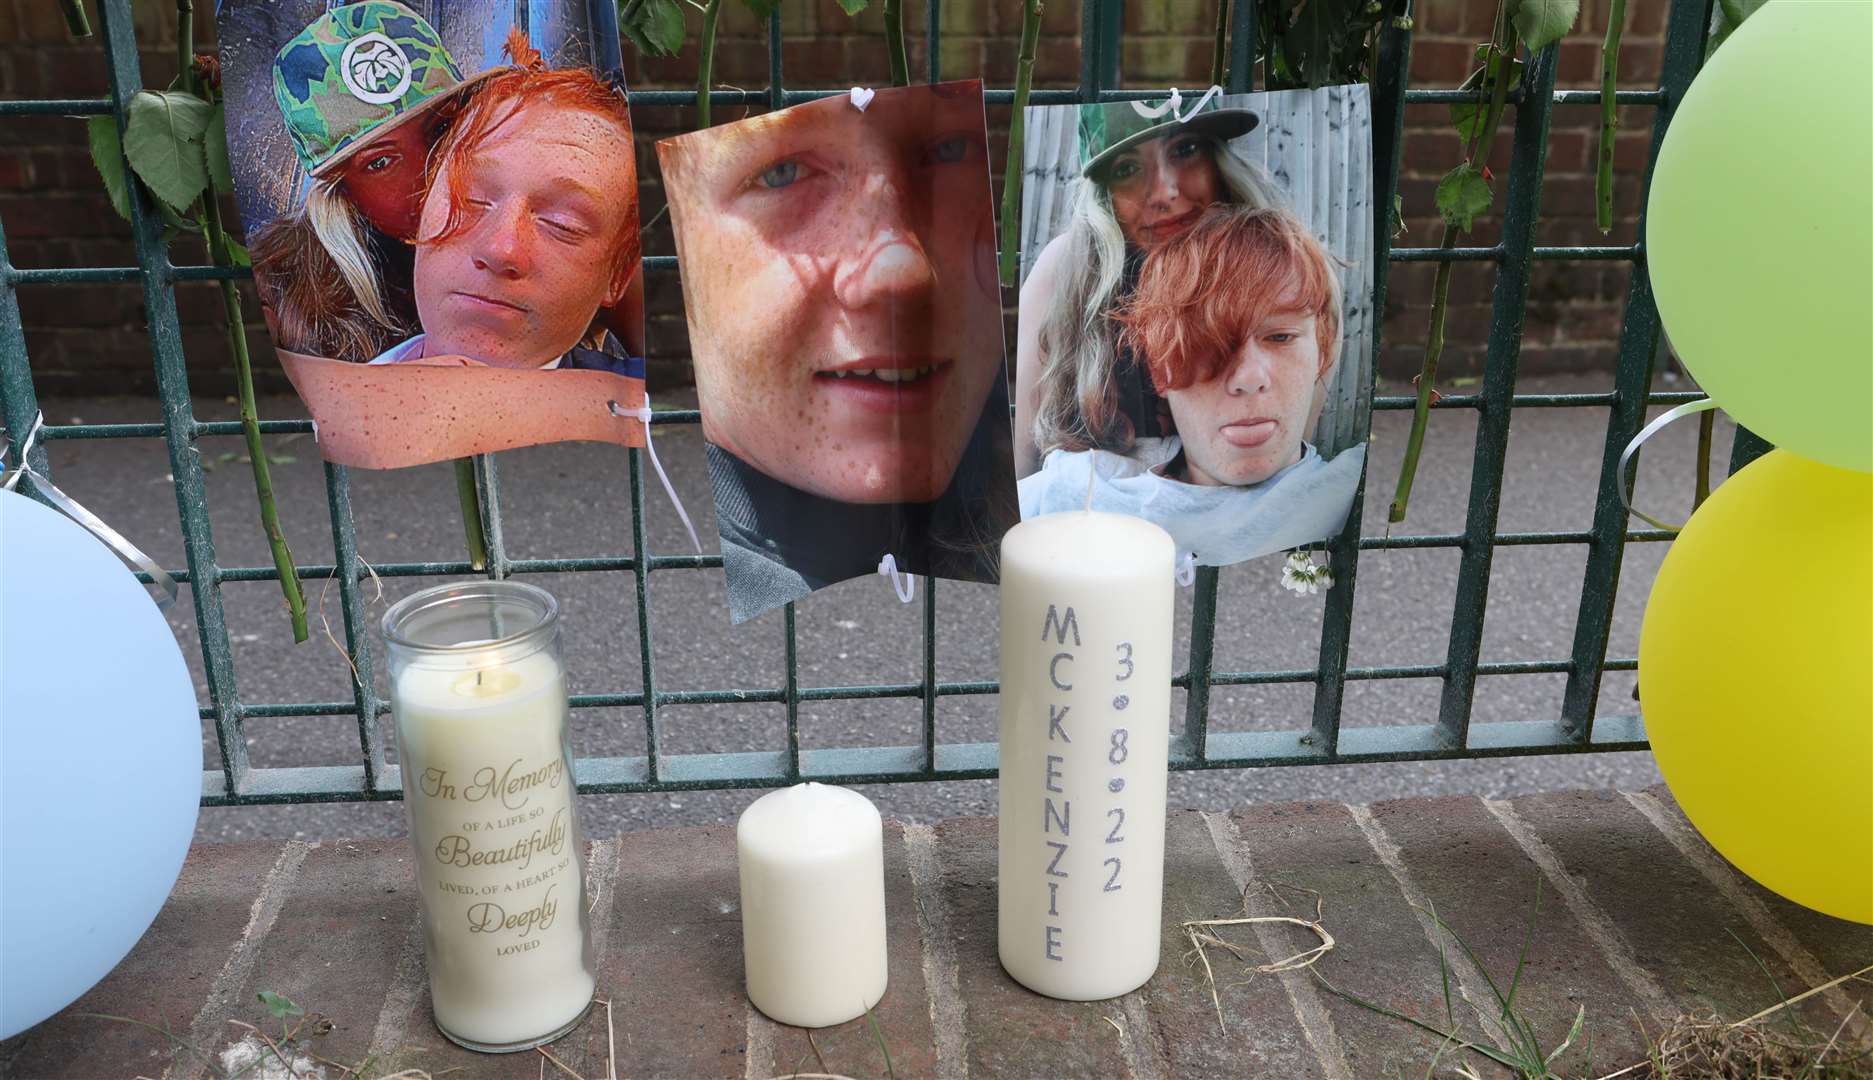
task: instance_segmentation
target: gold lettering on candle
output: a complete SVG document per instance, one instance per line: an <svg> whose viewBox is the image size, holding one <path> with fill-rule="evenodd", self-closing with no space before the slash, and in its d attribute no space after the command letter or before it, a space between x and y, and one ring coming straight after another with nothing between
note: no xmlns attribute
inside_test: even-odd
<svg viewBox="0 0 1873 1080"><path fill-rule="evenodd" d="M515 772L521 767L521 759L517 758L499 773L493 766L483 767L476 772L472 782L462 795L468 801L481 801L497 797L504 809L517 810L525 807L531 799L533 789L540 787L557 788L563 778L564 764L558 757L530 771Z"/></svg>
<svg viewBox="0 0 1873 1080"><path fill-rule="evenodd" d="M499 903L488 901L472 905L467 910L468 927L471 933L498 933L519 929L519 936L524 940L536 929L543 931L550 929L556 920L558 901L552 895L557 885L548 886L544 896L539 904L510 914Z"/></svg>

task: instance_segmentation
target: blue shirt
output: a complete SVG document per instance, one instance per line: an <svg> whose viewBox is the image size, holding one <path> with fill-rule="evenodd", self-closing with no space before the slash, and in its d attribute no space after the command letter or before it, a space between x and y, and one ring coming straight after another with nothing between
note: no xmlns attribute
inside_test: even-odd
<svg viewBox="0 0 1873 1080"><path fill-rule="evenodd" d="M1221 566L1331 538L1343 527L1363 471L1365 446L1352 447L1327 462L1311 445L1303 444L1303 458L1258 484L1238 487L1195 485L1167 478L1159 471L1182 451L1179 438L1139 439L1131 452L1051 450L1040 470L1018 483L1022 518L1085 508L1090 473L1094 473L1092 509L1136 515L1160 525L1173 536L1179 555L1192 554L1200 565Z"/></svg>

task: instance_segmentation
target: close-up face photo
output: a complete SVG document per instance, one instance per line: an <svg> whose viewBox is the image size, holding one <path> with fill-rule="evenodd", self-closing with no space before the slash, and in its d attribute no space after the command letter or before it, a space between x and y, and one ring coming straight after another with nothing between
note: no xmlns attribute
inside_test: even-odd
<svg viewBox="0 0 1873 1080"><path fill-rule="evenodd" d="M439 110L392 126L357 149L338 165L336 171L345 194L370 224L390 236L405 240L416 237L421 217L429 153L442 126L444 114Z"/></svg>
<svg viewBox="0 0 1873 1080"><path fill-rule="evenodd" d="M1315 388L1325 374L1314 312L1290 307L1265 316L1212 378L1181 388L1164 391L1184 447L1187 483L1237 487L1261 482L1300 459L1305 426L1311 414Z"/></svg>
<svg viewBox="0 0 1873 1080"><path fill-rule="evenodd" d="M1096 178L1108 195L1114 216L1128 242L1148 249L1188 228L1204 210L1218 201L1223 185L1216 161L1216 140L1203 134L1178 134L1150 140L1122 152L1100 170Z"/></svg>
<svg viewBox="0 0 1873 1080"><path fill-rule="evenodd" d="M1002 340L981 84L970 82L879 90L863 111L843 95L664 142L659 148L678 243L705 437L772 479L824 498L859 504L930 501L947 490L1002 365Z"/></svg>
<svg viewBox="0 0 1873 1080"><path fill-rule="evenodd" d="M628 131L615 118L582 106L516 98L464 117L458 135L443 142L416 243L415 298L429 355L461 355L492 366L537 367L565 353L584 337L598 309L620 299L630 271L620 255L635 224L634 201L635 172Z"/></svg>

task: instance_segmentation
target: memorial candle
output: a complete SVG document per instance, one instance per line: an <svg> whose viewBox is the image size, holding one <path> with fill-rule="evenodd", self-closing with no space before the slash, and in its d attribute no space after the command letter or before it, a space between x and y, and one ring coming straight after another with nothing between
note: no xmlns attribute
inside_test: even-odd
<svg viewBox="0 0 1873 1080"><path fill-rule="evenodd" d="M1148 981L1158 965L1161 928L1175 544L1162 527L1129 515L1074 510L1024 521L1006 534L1001 549L1000 604L1001 643L998 932L1000 962L1013 978L1038 993L1067 1000L1095 1000L1123 995Z"/></svg>
<svg viewBox="0 0 1873 1080"><path fill-rule="evenodd" d="M567 733L567 690L558 651L557 604L546 592L517 582L485 582L424 590L394 605L385 617L402 782L415 854L430 986L436 1024L451 1041L482 1051L519 1051L553 1040L577 1024L589 1007L596 987L582 884L581 846Z"/></svg>
<svg viewBox="0 0 1873 1080"><path fill-rule="evenodd" d="M762 1013L779 1022L809 1028L835 1025L860 1017L884 996L888 973L882 818L865 796L841 787L806 782L766 794L749 806L738 819L737 840L746 984L750 999Z"/></svg>

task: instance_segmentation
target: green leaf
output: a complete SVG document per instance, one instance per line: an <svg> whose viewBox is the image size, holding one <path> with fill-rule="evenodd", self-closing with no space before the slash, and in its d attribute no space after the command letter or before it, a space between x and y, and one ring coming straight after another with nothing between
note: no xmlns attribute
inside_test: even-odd
<svg viewBox="0 0 1873 1080"><path fill-rule="evenodd" d="M761 19L766 20L778 9L780 0L741 0L743 6Z"/></svg>
<svg viewBox="0 0 1873 1080"><path fill-rule="evenodd" d="M868 6L868 0L838 0L839 6L849 16L855 16Z"/></svg>
<svg viewBox="0 0 1873 1080"><path fill-rule="evenodd" d="M1461 102L1450 105L1452 124L1467 145L1479 138L1488 110L1487 102ZM1487 90L1500 68L1504 56L1486 43L1477 47L1475 56L1479 65L1458 88L1465 91ZM1508 71L1508 89L1512 91L1520 84L1524 64L1518 59L1511 59Z"/></svg>
<svg viewBox="0 0 1873 1080"><path fill-rule="evenodd" d="M675 0L646 0L644 11L643 26L645 34L661 55L672 56L680 52L686 36L686 28L682 6Z"/></svg>
<svg viewBox="0 0 1873 1080"><path fill-rule="evenodd" d="M282 1019L290 1015L303 1015L305 1011L303 1008L284 996L271 991L261 991L256 995L260 1001L267 1009L270 1015L276 1019Z"/></svg>
<svg viewBox="0 0 1873 1080"><path fill-rule="evenodd" d="M1406 233L1407 229L1403 217L1403 206L1402 195L1394 194L1391 210L1391 238L1395 240Z"/></svg>
<svg viewBox="0 0 1873 1080"><path fill-rule="evenodd" d="M211 184L215 193L222 195L232 194L234 190L227 140L224 110L222 104L216 104L204 133L204 156Z"/></svg>
<svg viewBox="0 0 1873 1080"><path fill-rule="evenodd" d="M132 170L162 202L178 210L186 210L207 188L209 181L204 144L206 127L213 110L207 101L182 91L140 91L129 101L123 145Z"/></svg>
<svg viewBox="0 0 1873 1080"><path fill-rule="evenodd" d="M1712 24L1706 52L1706 58L1713 54L1730 35L1751 15L1762 7L1768 0L1720 0L1713 14Z"/></svg>
<svg viewBox="0 0 1873 1080"><path fill-rule="evenodd" d="M105 186L113 209L127 222L130 218L129 190L125 175L122 148L114 117L107 115L98 115L87 119L87 134L92 160Z"/></svg>
<svg viewBox="0 0 1873 1080"><path fill-rule="evenodd" d="M246 246L230 237L224 235L223 239L229 261L233 265L243 267L251 267L251 256Z"/></svg>
<svg viewBox="0 0 1873 1080"><path fill-rule="evenodd" d="M1488 211L1493 206L1493 194L1489 184L1473 164L1466 162L1452 169L1440 181L1436 190L1436 202L1440 213L1449 225L1465 230L1470 229L1476 216Z"/></svg>
<svg viewBox="0 0 1873 1080"><path fill-rule="evenodd" d="M1580 0L1511 0L1510 18L1519 36L1531 51L1536 51L1558 40L1571 30L1578 17Z"/></svg>

